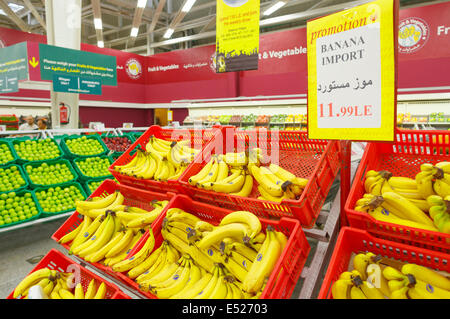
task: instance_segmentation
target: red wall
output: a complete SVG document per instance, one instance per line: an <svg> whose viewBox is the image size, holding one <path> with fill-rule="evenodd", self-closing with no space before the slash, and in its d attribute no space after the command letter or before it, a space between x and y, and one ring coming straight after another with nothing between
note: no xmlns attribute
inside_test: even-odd
<svg viewBox="0 0 450 319"><path fill-rule="evenodd" d="M122 123L134 123L134 127L147 127L153 125L153 109L134 109L95 107L85 107L81 106L79 110L79 115L81 123L86 127L88 126L89 122L104 122L106 127L122 127Z"/></svg>

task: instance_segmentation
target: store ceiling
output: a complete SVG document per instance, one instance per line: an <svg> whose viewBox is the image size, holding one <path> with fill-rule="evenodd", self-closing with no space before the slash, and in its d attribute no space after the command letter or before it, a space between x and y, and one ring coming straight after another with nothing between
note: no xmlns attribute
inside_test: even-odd
<svg viewBox="0 0 450 319"><path fill-rule="evenodd" d="M215 22L216 0L196 0L191 10L187 13L183 13L181 9L188 0L148 0L144 9L137 9L138 0L82 0L82 42L96 45L99 39L103 39L105 47L132 52L144 55L181 49L210 44L215 44ZM302 26L309 19L340 10L368 0L288 0L284 6L269 16L261 16L261 33L270 32ZM45 35L45 0L0 0L0 27L6 27ZM401 7L406 7L429 3L437 3L446 1L419 0L400 0ZM279 0L261 0L261 14L266 9ZM94 18L102 18L102 27L101 32L94 27ZM133 26L139 26L139 32L135 38L129 37ZM163 37L169 27L173 28L174 32L169 40Z"/></svg>

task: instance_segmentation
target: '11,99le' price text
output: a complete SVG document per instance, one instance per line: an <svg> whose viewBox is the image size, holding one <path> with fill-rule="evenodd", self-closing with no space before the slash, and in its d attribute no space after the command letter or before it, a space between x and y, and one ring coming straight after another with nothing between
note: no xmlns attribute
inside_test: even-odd
<svg viewBox="0 0 450 319"><path fill-rule="evenodd" d="M350 117L365 117L372 116L372 105L346 106L336 106L331 103L324 105L322 102L319 106L319 118Z"/></svg>

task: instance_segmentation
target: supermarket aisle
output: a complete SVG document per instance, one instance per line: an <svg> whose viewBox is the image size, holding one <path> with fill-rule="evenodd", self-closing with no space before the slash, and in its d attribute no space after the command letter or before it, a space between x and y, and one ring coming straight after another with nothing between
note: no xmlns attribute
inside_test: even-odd
<svg viewBox="0 0 450 319"><path fill-rule="evenodd" d="M6 298L9 294L24 277L33 269L36 264L50 249L55 248L62 251L57 243L51 239L51 235L60 227L64 219L41 224L35 225L21 229L19 229L4 233L0 233L0 299Z"/></svg>

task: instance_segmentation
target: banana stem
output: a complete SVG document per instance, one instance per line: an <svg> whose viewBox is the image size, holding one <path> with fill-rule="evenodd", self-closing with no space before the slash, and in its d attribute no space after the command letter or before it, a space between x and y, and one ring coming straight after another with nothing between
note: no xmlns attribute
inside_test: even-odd
<svg viewBox="0 0 450 319"><path fill-rule="evenodd" d="M384 170L380 171L379 170L379 175L383 178L387 180L389 180L393 175L390 171Z"/></svg>
<svg viewBox="0 0 450 319"><path fill-rule="evenodd" d="M433 167L436 171L433 175L434 178L439 179L443 179L444 177L444 170L441 168L437 167Z"/></svg>
<svg viewBox="0 0 450 319"><path fill-rule="evenodd" d="M407 286L410 288L414 287L415 286L417 282L415 276L411 274L407 274L408 284Z"/></svg>
<svg viewBox="0 0 450 319"><path fill-rule="evenodd" d="M448 200L444 200L444 204L446 207L446 212L449 213L450 213L450 201Z"/></svg>
<svg viewBox="0 0 450 319"><path fill-rule="evenodd" d="M373 210L380 206L384 201L383 197L381 196L374 196L367 204L362 207L368 207Z"/></svg>

